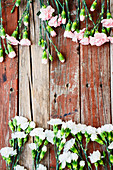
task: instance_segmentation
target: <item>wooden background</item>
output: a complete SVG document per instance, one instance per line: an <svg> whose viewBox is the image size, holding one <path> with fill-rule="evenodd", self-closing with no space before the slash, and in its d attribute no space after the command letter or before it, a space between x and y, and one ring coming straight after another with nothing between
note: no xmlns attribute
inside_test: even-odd
<svg viewBox="0 0 113 170"><path fill-rule="evenodd" d="M31 120L34 120L37 124L37 126L41 126L47 129L47 121L52 117L62 117L63 120L68 120L72 119L77 123L79 122L98 127L106 123L112 123L113 115L113 102L112 98L113 84L113 45L108 43L100 47L83 46L63 37L63 30L56 29L58 36L52 39L58 48L66 58L66 62L63 64L60 63L54 50L54 48L50 48L54 57L54 61L49 63L46 65L42 65L41 62L42 49L38 47L39 31L39 21L36 15L39 9L39 0L34 0L31 5L30 34L30 38L32 43L32 47L22 47L16 48L19 56L14 59L10 59L6 56L5 62L0 64L0 139L0 148L3 147L8 146L8 141L10 137L10 132L8 126L8 121L16 115L20 115L25 116ZM16 27L17 19L21 17L25 2L23 0L18 12L16 9L14 14L10 14L12 0L3 0L3 12L4 26L8 34L11 34ZM24 154L20 163L29 169L31 169L32 163L29 153L30 151L27 145L26 145ZM48 169L53 170L55 169L55 160L52 148L50 148L50 152L48 154L48 159L44 161L47 166L48 164ZM76 0L70 1L71 15L73 19L76 9ZM5 169L5 163L0 156L0 170ZM113 2L111 0L110 7L113 15ZM94 144L93 149L101 149L99 146ZM93 1L87 0L87 4L90 6ZM65 113L70 113L69 115L65 116ZM98 17L95 12L94 17ZM90 147L90 151L92 151L92 145ZM84 27L83 23L80 28Z"/></svg>

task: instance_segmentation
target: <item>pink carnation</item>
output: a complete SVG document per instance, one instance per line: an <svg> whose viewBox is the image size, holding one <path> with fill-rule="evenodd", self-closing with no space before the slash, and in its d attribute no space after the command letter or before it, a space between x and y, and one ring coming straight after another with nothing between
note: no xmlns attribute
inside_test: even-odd
<svg viewBox="0 0 113 170"><path fill-rule="evenodd" d="M10 43L12 45L18 45L19 43L19 42L15 37L9 36L7 33L6 35L7 39Z"/></svg>
<svg viewBox="0 0 113 170"><path fill-rule="evenodd" d="M78 41L79 40L83 39L85 30L87 29L85 28L84 28L81 30L80 31L78 34L75 30L74 34L77 36Z"/></svg>
<svg viewBox="0 0 113 170"><path fill-rule="evenodd" d="M80 39L80 43L83 45L88 45L89 43L89 38L88 37L84 37L81 41Z"/></svg>
<svg viewBox="0 0 113 170"><path fill-rule="evenodd" d="M111 18L109 19L104 19L100 22L103 24L103 27L109 28L113 27L113 19Z"/></svg>
<svg viewBox="0 0 113 170"><path fill-rule="evenodd" d="M95 44L96 46L100 46L107 42L109 42L109 40L106 34L104 33L96 33L94 34L95 40Z"/></svg>
<svg viewBox="0 0 113 170"><path fill-rule="evenodd" d="M54 30L50 32L51 36L54 37L57 35L55 31Z"/></svg>
<svg viewBox="0 0 113 170"><path fill-rule="evenodd" d="M19 44L23 46L30 46L31 44L30 40L28 39L21 39L20 43Z"/></svg>
<svg viewBox="0 0 113 170"><path fill-rule="evenodd" d="M3 62L4 58L2 57L0 57L0 62Z"/></svg>
<svg viewBox="0 0 113 170"><path fill-rule="evenodd" d="M55 10L49 5L50 6L48 6L45 8L41 8L40 10L41 14L39 15L39 19L40 18L44 21L49 20L52 16L52 15Z"/></svg>
<svg viewBox="0 0 113 170"><path fill-rule="evenodd" d="M9 53L8 56L9 58L13 58L17 56L16 55L15 51L13 51Z"/></svg>
<svg viewBox="0 0 113 170"><path fill-rule="evenodd" d="M51 18L48 23L49 26L57 28L55 27L57 27L61 25L62 23L62 19L60 15L59 14L59 18L56 14L56 16Z"/></svg>
<svg viewBox="0 0 113 170"><path fill-rule="evenodd" d="M73 33L70 31L65 31L64 33L64 37L71 38L75 37L74 36L74 33Z"/></svg>
<svg viewBox="0 0 113 170"><path fill-rule="evenodd" d="M108 39L109 39L112 44L113 42L113 37L108 37Z"/></svg>
<svg viewBox="0 0 113 170"><path fill-rule="evenodd" d="M90 43L93 47L95 44L95 37L90 36L89 39L90 39Z"/></svg>

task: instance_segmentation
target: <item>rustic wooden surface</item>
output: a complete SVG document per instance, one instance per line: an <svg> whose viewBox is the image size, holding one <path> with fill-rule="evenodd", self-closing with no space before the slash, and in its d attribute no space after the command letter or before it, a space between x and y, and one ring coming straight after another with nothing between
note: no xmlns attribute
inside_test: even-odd
<svg viewBox="0 0 113 170"><path fill-rule="evenodd" d="M8 121L17 114L18 105L17 103L18 85L18 57L14 58L16 59L11 59L6 56L5 57L5 61L2 63L0 63L0 148L3 147L10 145L8 143L10 136L11 132L9 129L8 125ZM2 4L3 8L2 12L3 16L3 24L7 34L11 35L13 31L16 27L17 23L17 10L15 10L15 13L11 15L10 10L11 12L12 7L11 2L12 4L12 0L4 0ZM0 156L0 170L5 169L5 161L1 158L1 154ZM14 20L16 22L11 22ZM15 50L17 51L16 47Z"/></svg>
<svg viewBox="0 0 113 170"><path fill-rule="evenodd" d="M31 120L34 120L37 124L37 126L47 127L47 120L52 117L53 118L59 117L64 120L68 120L73 119L76 123L80 122L97 127L101 126L103 124L112 122L113 104L113 97L112 93L113 87L113 72L112 68L113 62L113 45L106 44L100 47L83 46L73 42L69 39L65 39L63 36L63 30L56 29L58 36L52 39L58 48L65 57L67 61L63 64L60 63L55 52L54 47L51 48L52 54L54 57L54 61L45 65L41 65L41 59L42 51L40 47L38 47L39 31L38 24L39 26L39 20L36 14L39 9L39 4L38 0L34 0L31 5L31 9L30 30L30 38L32 43L32 47L19 47L19 115L25 116ZM18 71L17 58L11 60L7 58L5 63L1 64L0 71L0 105L1 119L0 123L2 128L0 136L1 140L0 147L8 145L9 131L7 123L10 118L14 116L17 112L17 91L18 87L17 83L18 79ZM31 169L32 163L31 158L29 152L30 152L27 145L25 148L25 154L21 156L23 161L19 162L29 169ZM10 35L15 27L13 25L9 24L12 18L12 15L7 16L9 13L9 7L7 11L4 12L4 16L6 23L7 27L7 31ZM55 168L55 163L54 152L50 146L50 159L45 160L45 164L50 168L47 169L54 170ZM75 0L72 2L70 2L71 14L72 19L75 12L76 7L71 4L77 1ZM24 5L25 1L23 3L19 9L19 17L21 17ZM92 152L92 147L94 150L100 147L94 144L93 146L91 145L89 151ZM1 170L5 166L4 162L0 158L1 164ZM17 10L13 16L17 22ZM113 15L113 2L111 2L111 10ZM89 1L87 0L87 4L89 4ZM80 26L83 27L84 23ZM94 1L90 1L91 4ZM4 132L4 126L6 130ZM64 114L69 113L71 114Z"/></svg>

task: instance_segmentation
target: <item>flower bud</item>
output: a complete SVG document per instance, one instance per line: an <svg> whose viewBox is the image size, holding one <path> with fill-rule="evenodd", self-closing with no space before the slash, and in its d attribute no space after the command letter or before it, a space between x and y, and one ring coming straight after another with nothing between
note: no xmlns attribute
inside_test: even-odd
<svg viewBox="0 0 113 170"><path fill-rule="evenodd" d="M70 150L74 153L78 154L78 153L77 149L73 146Z"/></svg>
<svg viewBox="0 0 113 170"><path fill-rule="evenodd" d="M45 50L44 49L42 56L42 64L47 64L47 54Z"/></svg>
<svg viewBox="0 0 113 170"><path fill-rule="evenodd" d="M47 25L46 29L47 29L51 36L54 37L57 35L55 31L48 25Z"/></svg>
<svg viewBox="0 0 113 170"><path fill-rule="evenodd" d="M110 155L110 159L109 157L111 163L113 164L113 155Z"/></svg>
<svg viewBox="0 0 113 170"><path fill-rule="evenodd" d="M85 17L85 9L83 9L85 8L81 9L80 16L80 21L84 21Z"/></svg>
<svg viewBox="0 0 113 170"><path fill-rule="evenodd" d="M36 155L36 151L34 150L32 150L32 158L34 159Z"/></svg>
<svg viewBox="0 0 113 170"><path fill-rule="evenodd" d="M68 22L66 26L66 30L65 28L66 31L71 31L71 24Z"/></svg>
<svg viewBox="0 0 113 170"><path fill-rule="evenodd" d="M96 9L97 1L98 0L95 0L92 4L90 10L90 11L94 11Z"/></svg>
<svg viewBox="0 0 113 170"><path fill-rule="evenodd" d="M107 13L107 19L108 19L112 18L111 13Z"/></svg>
<svg viewBox="0 0 113 170"><path fill-rule="evenodd" d="M22 145L22 139L18 139L18 143L19 149Z"/></svg>
<svg viewBox="0 0 113 170"><path fill-rule="evenodd" d="M82 140L82 135L80 131L78 134L77 132L77 136L80 141Z"/></svg>
<svg viewBox="0 0 113 170"><path fill-rule="evenodd" d="M16 29L12 34L12 37L17 38L18 32Z"/></svg>
<svg viewBox="0 0 113 170"><path fill-rule="evenodd" d="M77 22L75 21L74 21L71 28L71 31L75 31L77 26Z"/></svg>
<svg viewBox="0 0 113 170"><path fill-rule="evenodd" d="M3 50L4 49L0 48L0 62L3 62Z"/></svg>
<svg viewBox="0 0 113 170"><path fill-rule="evenodd" d="M5 34L5 29L2 27L0 31L0 35L2 39L5 39L6 33Z"/></svg>
<svg viewBox="0 0 113 170"><path fill-rule="evenodd" d="M49 144L48 143L47 138L44 142L44 144L45 146Z"/></svg>
<svg viewBox="0 0 113 170"><path fill-rule="evenodd" d="M73 161L72 164L73 168L76 169L77 169L77 161Z"/></svg>
<svg viewBox="0 0 113 170"><path fill-rule="evenodd" d="M16 57L16 53L15 52L10 44L8 44L7 47L9 52L8 56L9 58L13 58Z"/></svg>
<svg viewBox="0 0 113 170"><path fill-rule="evenodd" d="M19 7L21 2L21 0L16 0L16 4L15 2L16 7Z"/></svg>
<svg viewBox="0 0 113 170"><path fill-rule="evenodd" d="M13 119L13 124L16 128L17 122L17 120L15 119Z"/></svg>
<svg viewBox="0 0 113 170"><path fill-rule="evenodd" d="M14 129L13 123L10 119L9 123L8 123L11 130L13 133Z"/></svg>
<svg viewBox="0 0 113 170"><path fill-rule="evenodd" d="M21 130L20 124L17 128L17 131L20 132L21 132L22 128Z"/></svg>
<svg viewBox="0 0 113 170"><path fill-rule="evenodd" d="M53 58L51 54L49 54L49 58L52 62L53 60Z"/></svg>
<svg viewBox="0 0 113 170"><path fill-rule="evenodd" d="M63 10L61 14L62 20L62 24L66 24L66 12Z"/></svg>
<svg viewBox="0 0 113 170"><path fill-rule="evenodd" d="M60 61L63 63L65 62L65 59L63 55L59 52L57 52L57 55Z"/></svg>
<svg viewBox="0 0 113 170"><path fill-rule="evenodd" d="M94 140L96 141L96 142L102 145L104 145L104 142L100 139L98 138Z"/></svg>
<svg viewBox="0 0 113 170"><path fill-rule="evenodd" d="M27 15L24 16L24 21L23 21L25 26L28 26L29 18L29 16Z"/></svg>
<svg viewBox="0 0 113 170"><path fill-rule="evenodd" d="M45 42L42 38L41 40L41 45L42 49L45 49Z"/></svg>
<svg viewBox="0 0 113 170"><path fill-rule="evenodd" d="M23 39L28 39L28 33L29 32L25 31L23 33Z"/></svg>

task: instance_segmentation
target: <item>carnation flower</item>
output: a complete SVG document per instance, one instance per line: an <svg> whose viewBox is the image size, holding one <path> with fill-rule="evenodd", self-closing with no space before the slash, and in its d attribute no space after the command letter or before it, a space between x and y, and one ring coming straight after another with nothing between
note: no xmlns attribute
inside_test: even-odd
<svg viewBox="0 0 113 170"><path fill-rule="evenodd" d="M35 128L35 126L36 126L34 121L31 121L29 124L30 128Z"/></svg>
<svg viewBox="0 0 113 170"><path fill-rule="evenodd" d="M79 162L80 167L84 167L85 166L85 162L86 161L82 160Z"/></svg>
<svg viewBox="0 0 113 170"><path fill-rule="evenodd" d="M84 38L80 40L80 43L83 45L89 45L89 41L90 42L88 37L84 37Z"/></svg>
<svg viewBox="0 0 113 170"><path fill-rule="evenodd" d="M22 130L28 129L26 128L29 126L29 122L25 122L27 123L22 123L20 126Z"/></svg>
<svg viewBox="0 0 113 170"><path fill-rule="evenodd" d="M71 160L75 161L73 160L77 161L78 159L78 155L76 153L72 153L70 154Z"/></svg>
<svg viewBox="0 0 113 170"><path fill-rule="evenodd" d="M75 139L73 138L71 139L65 143L63 151L66 152L70 150L74 144L75 143Z"/></svg>
<svg viewBox="0 0 113 170"><path fill-rule="evenodd" d="M96 46L100 46L107 42L109 42L109 40L106 34L104 33L96 33L94 34L95 40L95 44Z"/></svg>
<svg viewBox="0 0 113 170"><path fill-rule="evenodd" d="M1 149L0 152L2 156L2 157L9 158L9 156L13 156L17 154L17 151L12 149L14 148L12 147L5 147Z"/></svg>
<svg viewBox="0 0 113 170"><path fill-rule="evenodd" d="M70 31L65 31L64 33L64 37L69 38L73 38L74 37L74 33L73 33Z"/></svg>
<svg viewBox="0 0 113 170"><path fill-rule="evenodd" d="M6 36L6 37L10 44L13 45L18 45L19 43L19 42L15 37L11 36L10 37L7 33Z"/></svg>
<svg viewBox="0 0 113 170"><path fill-rule="evenodd" d="M54 136L54 132L50 130L45 130L45 135L49 143L50 142L52 144L54 144L53 140Z"/></svg>
<svg viewBox="0 0 113 170"><path fill-rule="evenodd" d="M74 32L74 36L72 40L72 41L77 42L77 40L82 40L84 36L84 31L85 33L86 28L83 28L83 29L79 31L79 30Z"/></svg>
<svg viewBox="0 0 113 170"><path fill-rule="evenodd" d="M16 119L17 123L17 127L18 126L20 125L28 122L28 119L22 116L15 116L14 119Z"/></svg>
<svg viewBox="0 0 113 170"><path fill-rule="evenodd" d="M18 166L14 167L14 170L28 170L23 167L25 166L16 165Z"/></svg>
<svg viewBox="0 0 113 170"><path fill-rule="evenodd" d="M62 120L60 119L52 119L46 123L48 123L48 124L53 126L54 125L61 125L62 124Z"/></svg>
<svg viewBox="0 0 113 170"><path fill-rule="evenodd" d="M101 22L103 26L104 27L109 28L113 27L113 19L111 18L109 19L103 19Z"/></svg>
<svg viewBox="0 0 113 170"><path fill-rule="evenodd" d="M86 129L87 133L90 134L95 134L96 132L96 128L91 126L87 126Z"/></svg>
<svg viewBox="0 0 113 170"><path fill-rule="evenodd" d="M46 152L47 150L47 146L43 146L42 149L43 152Z"/></svg>
<svg viewBox="0 0 113 170"><path fill-rule="evenodd" d="M14 139L18 138L16 139L21 139L26 137L28 135L23 132L15 132L13 133L12 134L12 138Z"/></svg>
<svg viewBox="0 0 113 170"><path fill-rule="evenodd" d="M49 5L50 6L48 6L45 8L42 7L40 10L41 14L39 15L39 19L40 18L44 21L49 20L52 16L52 15L55 10Z"/></svg>
<svg viewBox="0 0 113 170"><path fill-rule="evenodd" d="M97 138L97 134L95 133L91 135L91 141L95 141Z"/></svg>
<svg viewBox="0 0 113 170"><path fill-rule="evenodd" d="M108 149L113 149L113 141L108 147Z"/></svg>
<svg viewBox="0 0 113 170"><path fill-rule="evenodd" d="M90 43L92 46L96 45L95 41L95 37L90 36L89 39Z"/></svg>
<svg viewBox="0 0 113 170"><path fill-rule="evenodd" d="M98 151L93 151L92 155L90 152L90 156L88 156L90 159L91 163L95 163L101 159L101 155L99 151L97 150Z"/></svg>
<svg viewBox="0 0 113 170"><path fill-rule="evenodd" d="M99 134L103 132L111 132L113 129L113 125L111 124L106 124L102 126L100 127L102 128L98 128L97 131Z"/></svg>
<svg viewBox="0 0 113 170"><path fill-rule="evenodd" d="M64 153L59 155L59 160L61 164L62 162L62 168L65 168L66 166L66 162L69 163L71 163L71 152L69 150L68 152L64 152Z"/></svg>
<svg viewBox="0 0 113 170"><path fill-rule="evenodd" d="M50 33L52 37L55 37L57 35L55 31L53 29Z"/></svg>
<svg viewBox="0 0 113 170"><path fill-rule="evenodd" d="M57 15L53 17L49 20L48 25L52 27L56 27L55 28L61 25L62 23L62 19L60 14L59 16Z"/></svg>
<svg viewBox="0 0 113 170"><path fill-rule="evenodd" d="M37 168L37 170L47 170L47 169L44 165L40 164L39 164Z"/></svg>
<svg viewBox="0 0 113 170"><path fill-rule="evenodd" d="M37 128L33 129L30 133L30 136L35 136L33 137L37 136L41 139L44 140L45 138L45 132L42 131L45 129L41 128Z"/></svg>
<svg viewBox="0 0 113 170"><path fill-rule="evenodd" d="M31 150L36 150L37 148L36 143L31 143L30 142L29 147Z"/></svg>
<svg viewBox="0 0 113 170"><path fill-rule="evenodd" d="M31 44L30 40L28 39L22 38L24 39L21 39L19 44L23 46L30 46Z"/></svg>

